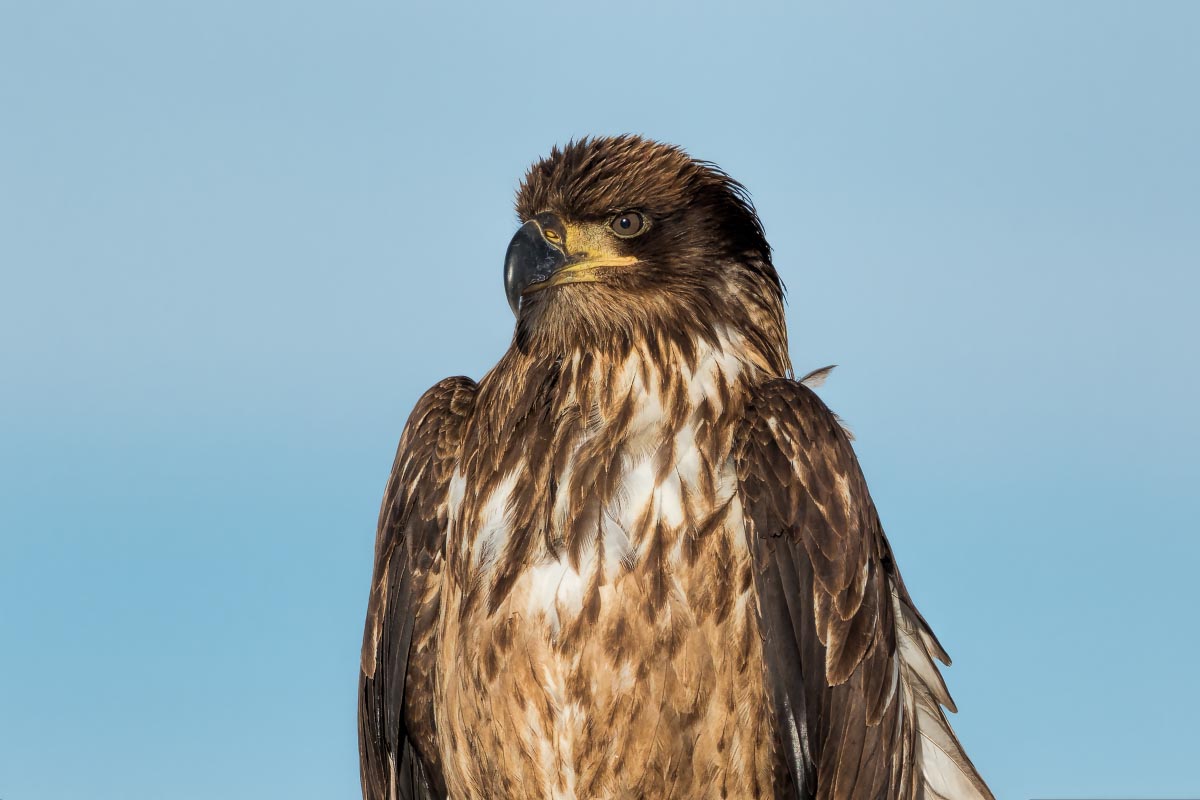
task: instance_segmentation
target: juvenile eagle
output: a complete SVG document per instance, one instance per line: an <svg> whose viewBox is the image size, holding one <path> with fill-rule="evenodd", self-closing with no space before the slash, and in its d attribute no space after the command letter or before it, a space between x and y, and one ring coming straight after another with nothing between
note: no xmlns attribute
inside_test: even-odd
<svg viewBox="0 0 1200 800"><path fill-rule="evenodd" d="M361 661L359 727L363 795L370 800L398 798L856 798L992 798L948 725L943 708L955 709L934 660L950 661L905 589L846 432L814 392L791 376L781 287L760 222L743 188L718 168L665 144L627 136L576 141L532 166L517 193L520 226L507 249L504 279L517 324L510 348L483 379L446 378L421 397L403 433L382 503Z"/></svg>

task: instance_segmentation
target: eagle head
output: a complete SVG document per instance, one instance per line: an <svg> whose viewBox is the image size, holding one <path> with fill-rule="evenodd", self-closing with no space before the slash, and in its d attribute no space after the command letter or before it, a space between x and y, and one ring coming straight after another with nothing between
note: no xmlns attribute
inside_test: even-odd
<svg viewBox="0 0 1200 800"><path fill-rule="evenodd" d="M530 167L517 193L516 210L522 224L507 249L504 272L506 291L517 322L518 347L561 350L582 345L598 347L607 341L625 342L666 333L712 337L718 325L730 325L771 338L783 339L782 284L773 266L764 231L745 189L715 165L695 159L679 148L633 135L575 140Z"/></svg>

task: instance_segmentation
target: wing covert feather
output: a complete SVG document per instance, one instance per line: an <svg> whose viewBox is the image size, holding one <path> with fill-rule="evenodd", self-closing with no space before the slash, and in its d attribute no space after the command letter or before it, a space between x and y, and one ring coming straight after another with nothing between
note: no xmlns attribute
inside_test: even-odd
<svg viewBox="0 0 1200 800"><path fill-rule="evenodd" d="M376 537L374 566L361 655L358 718L361 780L364 800L434 800L446 797L437 756L433 712L434 653L446 530L448 485L461 444L464 427L474 403L476 384L465 377L445 379L426 392L416 405L403 431L382 501Z"/></svg>
<svg viewBox="0 0 1200 800"><path fill-rule="evenodd" d="M768 682L775 708L783 756L797 788L789 797L825 800L920 800L943 797L958 800L992 800L992 795L961 748L942 711L954 707L933 658L950 662L905 589L847 434L838 419L805 384L780 378L754 388L739 434L739 489L747 520L747 535L756 559L756 579Z"/></svg>

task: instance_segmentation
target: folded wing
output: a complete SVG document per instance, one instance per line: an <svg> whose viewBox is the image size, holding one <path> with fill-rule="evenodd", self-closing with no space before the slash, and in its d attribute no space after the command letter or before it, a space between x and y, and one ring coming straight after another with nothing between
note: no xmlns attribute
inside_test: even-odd
<svg viewBox="0 0 1200 800"><path fill-rule="evenodd" d="M949 665L949 658L912 602L897 569L848 437L837 419L808 387L792 380L777 379L756 388L741 427L738 472L750 546L754 550L766 668L785 759L795 785L787 796L825 800L902 799L994 800L955 736L942 709L955 709L934 659Z"/></svg>
<svg viewBox="0 0 1200 800"><path fill-rule="evenodd" d="M448 483L465 422L474 403L476 384L466 378L449 378L432 387L418 402L402 435L381 508L376 539L374 567L361 656L358 717L361 780L364 800L440 800L446 796L437 754L433 712L434 666L437 622L447 520Z"/></svg>

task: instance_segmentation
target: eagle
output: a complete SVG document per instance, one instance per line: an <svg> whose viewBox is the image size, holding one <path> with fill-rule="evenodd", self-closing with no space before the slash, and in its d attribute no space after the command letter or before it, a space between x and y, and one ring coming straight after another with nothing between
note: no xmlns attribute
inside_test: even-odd
<svg viewBox="0 0 1200 800"><path fill-rule="evenodd" d="M654 798L992 799L944 714L956 710L935 661L951 662L906 590L844 425L811 389L826 371L796 381L789 360L782 284L760 221L745 188L714 164L693 158L676 146L627 135L573 140L529 168L516 195L519 226L504 255L504 284L516 321L510 347L483 378L448 377L422 395L405 426L381 503L361 658L358 719L362 792L366 800L541 798L592 800Z"/></svg>

